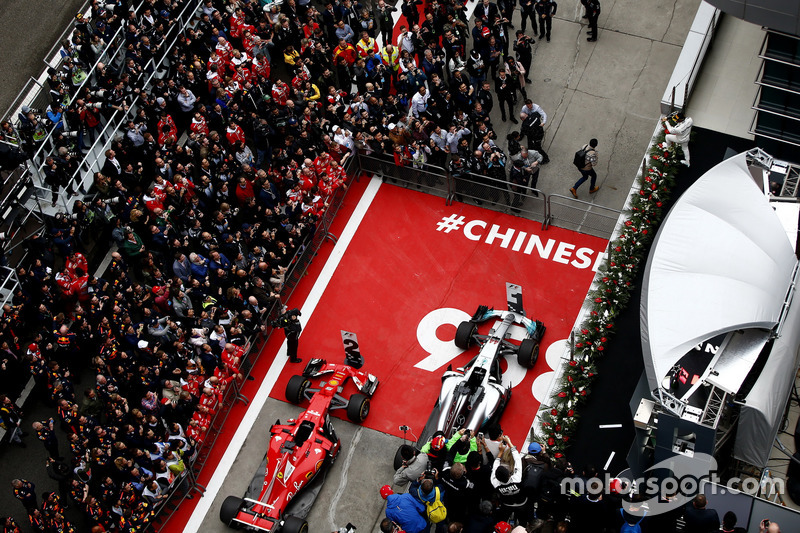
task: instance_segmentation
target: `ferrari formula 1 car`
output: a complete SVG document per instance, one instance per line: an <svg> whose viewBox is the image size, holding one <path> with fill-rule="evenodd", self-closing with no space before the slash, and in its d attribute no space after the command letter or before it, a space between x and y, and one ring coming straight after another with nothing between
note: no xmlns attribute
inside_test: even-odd
<svg viewBox="0 0 800 533"><path fill-rule="evenodd" d="M371 374L358 370L363 362L358 350L354 333L342 332L347 356L345 364L328 363L321 359L311 359L302 374L291 377L285 391L287 400L297 404L309 399L308 408L295 419L288 419L284 425L278 421L271 427L269 447L262 466L263 478L257 474L244 498L230 496L224 501L220 511L220 519L232 528L285 533L307 533L308 527L305 517L320 488L326 472L340 451L340 442L334 430L329 414L329 410L346 409L348 418L355 422L363 422L369 413L370 399L377 387L379 381ZM352 394L348 400L341 396L347 380L351 379L360 392ZM327 381L321 381L317 388L312 388L312 379L329 374Z"/></svg>
<svg viewBox="0 0 800 533"><path fill-rule="evenodd" d="M455 345L465 350L475 345L480 345L480 352L463 367L455 369L449 366L442 378L442 386L434 416L438 412L433 429L440 431L448 438L458 429L466 428L474 433L499 420L511 396L511 388L503 386L499 360L502 355L515 354L518 362L523 368L532 368L538 359L539 345L546 329L542 322L528 319L522 306L522 292L520 286L507 283L508 310L502 311L480 306L470 320L463 322L458 326L455 338ZM515 324L520 324L527 334L520 344L516 345L507 340L510 335L509 329ZM478 334L478 324L491 319L500 319L500 323L486 335Z"/></svg>

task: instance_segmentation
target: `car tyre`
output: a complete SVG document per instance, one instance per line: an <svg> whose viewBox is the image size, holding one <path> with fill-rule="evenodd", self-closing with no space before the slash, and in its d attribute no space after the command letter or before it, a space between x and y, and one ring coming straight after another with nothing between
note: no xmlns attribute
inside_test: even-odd
<svg viewBox="0 0 800 533"><path fill-rule="evenodd" d="M241 498L234 496L228 496L223 502L219 512L220 520L229 527L236 529L240 529L240 524L234 521L239 512L243 500Z"/></svg>
<svg viewBox="0 0 800 533"><path fill-rule="evenodd" d="M350 420L357 423L361 423L367 418L370 408L370 399L366 396L357 392L351 396L348 402L347 409L347 415Z"/></svg>
<svg viewBox="0 0 800 533"><path fill-rule="evenodd" d="M305 392L309 387L311 383L308 379L300 375L293 375L287 384L285 394L287 400L292 403L299 404L305 399Z"/></svg>
<svg viewBox="0 0 800 533"><path fill-rule="evenodd" d="M517 354L517 360L521 367L529 369L533 368L538 359L540 346L536 340L528 338L523 340L520 345Z"/></svg>
<svg viewBox="0 0 800 533"><path fill-rule="evenodd" d="M292 516L288 516L285 520L282 528L280 533L308 533L308 522L298 517Z"/></svg>
<svg viewBox="0 0 800 533"><path fill-rule="evenodd" d="M402 445L397 450L394 459L393 463L393 467L395 471L399 469L403 464L403 458L401 454Z"/></svg>
<svg viewBox="0 0 800 533"><path fill-rule="evenodd" d="M465 350L470 348L474 344L473 337L477 332L477 326L474 322L464 321L459 324L454 341L457 347Z"/></svg>

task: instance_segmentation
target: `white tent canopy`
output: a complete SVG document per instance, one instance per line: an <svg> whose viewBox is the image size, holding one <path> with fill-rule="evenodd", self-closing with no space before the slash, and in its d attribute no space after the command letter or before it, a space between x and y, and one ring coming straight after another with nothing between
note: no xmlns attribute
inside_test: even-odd
<svg viewBox="0 0 800 533"><path fill-rule="evenodd" d="M771 329L778 323L796 261L791 243L767 199L747 168L746 154L740 154L719 164L707 172L679 198L664 221L651 249L644 277L640 312L644 361L650 390L655 391L676 362L697 344L720 334L740 329L753 328Z"/></svg>

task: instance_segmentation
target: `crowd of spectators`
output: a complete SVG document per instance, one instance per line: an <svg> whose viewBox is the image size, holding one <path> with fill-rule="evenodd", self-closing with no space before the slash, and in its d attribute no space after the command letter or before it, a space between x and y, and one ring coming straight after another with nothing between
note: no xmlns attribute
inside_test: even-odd
<svg viewBox="0 0 800 533"><path fill-rule="evenodd" d="M146 0L136 13L131 0L93 1L89 16L78 15L73 32L61 47L62 65L49 71L50 104L45 111L25 108L16 121L0 125L1 139L32 155L50 129L56 146L41 168L55 207L59 196L81 193L72 210L48 221L48 232L26 240L32 263L17 270L20 285L2 315L0 386L12 399L29 373L55 414L52 421L37 422L32 428L47 450L63 491L47 495L41 505L25 496L29 481L14 480L14 489L38 531L70 531L64 508L75 504L97 530L136 531L146 524L195 454L228 386L242 381L246 339L263 329L265 311L279 304L284 277L296 254L307 244L335 192L346 187L345 163L357 151L423 170L428 164L509 184L515 194L531 184L544 157L536 149L536 127L546 121L545 113L528 99L524 85L531 62L530 40L519 31L514 45L517 61L508 55L511 4L482 3L470 33L463 3L450 0L403 0L400 32L394 36L395 7L379 0L370 7L348 0L312 5L309 0L289 0L264 7L258 0ZM508 140L508 154L499 147L490 119L496 93L514 121L518 91L525 102L522 134L528 134L530 150L521 145L519 134ZM72 180L85 152L110 118L128 114L92 179ZM196 23L179 33L175 46L168 50L177 15L188 5L198 7ZM119 28L125 53L121 63L100 61ZM14 443L25 445L17 428L22 414L0 411ZM117 245L106 270L92 275L110 245ZM56 426L68 435L69 454L60 454ZM519 206L519 193L505 198ZM506 171L507 154L516 170Z"/></svg>
<svg viewBox="0 0 800 533"><path fill-rule="evenodd" d="M728 510L721 520L716 510L708 507L706 496L700 494L688 499L674 490L668 494L648 494L624 480L610 477L590 465L578 471L563 457L550 457L538 442L531 442L525 450L518 450L499 425L491 425L485 435L461 429L448 439L438 431L418 450L410 445L403 445L400 450L402 461L393 478L393 485L384 485L379 492L386 501L386 518L379 524L383 533L420 533L434 530L439 533L526 533L553 531L560 533L673 533L680 531L687 533L739 533L746 530L737 526L737 514ZM760 523L760 533L780 533L778 524L765 520ZM656 497L659 505L648 507L650 499Z"/></svg>

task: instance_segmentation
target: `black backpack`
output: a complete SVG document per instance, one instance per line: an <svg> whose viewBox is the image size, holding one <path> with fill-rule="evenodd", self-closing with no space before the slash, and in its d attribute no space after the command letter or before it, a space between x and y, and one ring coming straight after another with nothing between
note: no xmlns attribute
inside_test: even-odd
<svg viewBox="0 0 800 533"><path fill-rule="evenodd" d="M586 165L586 159L587 149L585 146L576 152L574 156L573 163L578 169L583 169Z"/></svg>
<svg viewBox="0 0 800 533"><path fill-rule="evenodd" d="M544 478L543 474L545 469L540 465L532 464L526 467L523 473L522 482L523 487L528 494L530 496L538 500L539 496L540 496Z"/></svg>

